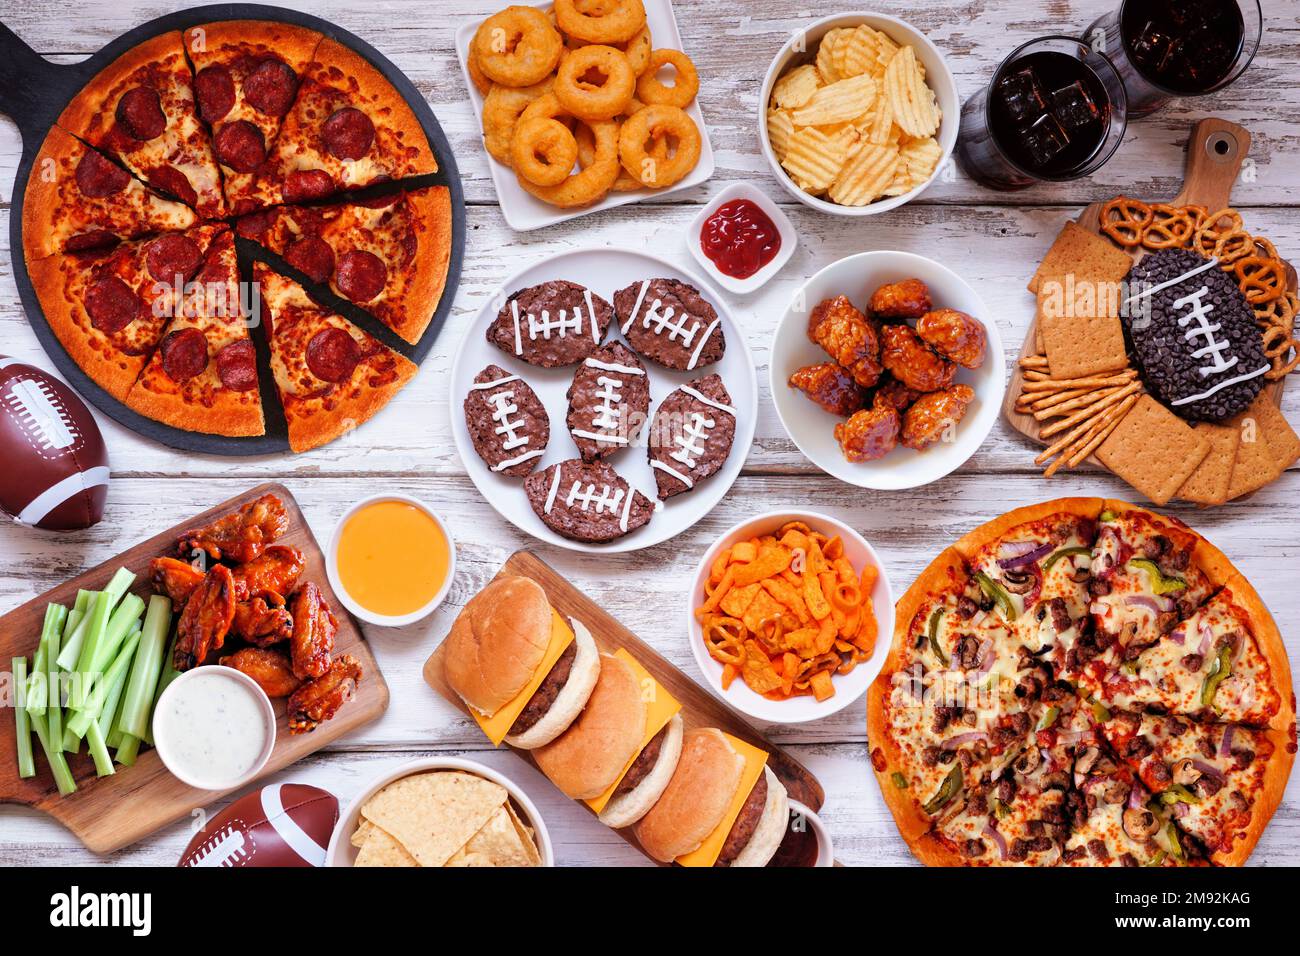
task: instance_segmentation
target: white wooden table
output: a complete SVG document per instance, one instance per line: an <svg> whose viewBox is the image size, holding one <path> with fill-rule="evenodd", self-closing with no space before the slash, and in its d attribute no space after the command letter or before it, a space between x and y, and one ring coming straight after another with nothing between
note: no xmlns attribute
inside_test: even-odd
<svg viewBox="0 0 1300 956"><path fill-rule="evenodd" d="M535 545L498 517L469 482L450 437L448 381L453 350L485 295L521 262L583 246L644 247L692 268L682 233L700 204L732 180L751 180L784 206L800 233L800 247L779 276L757 295L728 299L761 369L758 431L743 474L722 504L695 529L664 545L631 556L587 557L537 544L537 552L690 675L699 678L681 626L686 579L711 539L730 524L759 511L798 505L825 510L858 527L882 553L896 588L902 590L937 552L968 529L1015 506L1067 494L1131 495L1111 476L1086 472L1041 479L1030 447L1001 422L969 464L937 485L901 493L859 492L815 471L783 434L766 387L767 351L774 326L796 284L837 258L868 249L901 249L933 256L960 271L985 298L1012 356L1034 311L1024 284L1065 219L1082 205L1123 192L1155 198L1174 195L1181 180L1184 138L1196 118L1215 114L1246 126L1255 136L1251 165L1233 195L1251 227L1300 262L1296 55L1300 40L1300 0L1271 0L1261 54L1243 80L1219 96L1178 105L1131 126L1121 152L1091 180L1006 195L984 191L956 171L917 202L887 215L859 221L824 217L793 202L776 184L757 148L756 99L763 72L788 32L839 7L805 0L677 0L676 13L685 44L701 72L701 102L717 157L717 173L704 188L524 235L512 234L502 219L452 46L454 28L504 5L497 0L286 0L358 34L394 61L429 99L456 152L468 202L468 249L453 314L416 380L375 420L341 440L307 455L239 460L176 452L136 436L100 415L115 471L104 522L87 532L59 537L10 525L0 526L0 610L7 610L136 541L267 478L282 479L298 497L318 537L325 539L348 503L381 489L417 494L444 510L457 541L460 575L444 608L421 624L398 630L366 629L393 692L385 717L279 777L325 787L346 802L381 770L429 753L471 754L522 782L549 822L559 861L568 865L639 864L645 860L512 755L490 751L477 728L426 688L419 669L461 607L516 549ZM767 731L820 775L838 858L848 864L911 864L869 769L861 701L830 720ZM1081 30L1120 0L1069 2L915 0L876 6L917 23L947 54L963 97L976 93L1005 54L1027 38ZM1300 658L1300 567L1293 500L1300 485L1294 471L1249 501L1205 514L1171 507L1225 550L1260 590L1286 634L1293 661ZM130 0L0 0L0 18L40 52L59 62L76 62L128 29L181 4ZM58 825L26 809L0 806L0 864L174 864L190 835L184 822L107 858L95 857ZM0 351L50 369L18 301L7 242L9 207L21 145L13 124L0 121ZM1300 778L1298 773L1251 863L1300 864ZM1292 389L1285 411L1300 422L1300 389Z"/></svg>

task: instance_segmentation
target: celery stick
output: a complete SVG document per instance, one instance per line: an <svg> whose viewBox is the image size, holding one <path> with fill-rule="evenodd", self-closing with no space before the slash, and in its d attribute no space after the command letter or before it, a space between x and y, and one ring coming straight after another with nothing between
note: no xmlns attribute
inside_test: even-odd
<svg viewBox="0 0 1300 956"><path fill-rule="evenodd" d="M112 661L128 633L138 624L145 610L145 602L136 594L127 594L111 615L105 635L92 660L90 671L92 675L102 674L104 670Z"/></svg>
<svg viewBox="0 0 1300 956"><path fill-rule="evenodd" d="M16 746L19 778L32 778L36 774L31 739L31 728L24 700L15 700ZM13 685L17 694L19 688L25 688L27 680L27 658L15 656L12 660L12 671Z"/></svg>
<svg viewBox="0 0 1300 956"><path fill-rule="evenodd" d="M47 710L46 715L51 740L61 741L63 732L62 721L62 672L57 663L61 648L62 636L57 632L52 634L47 650L46 660ZM63 628L63 635L69 635L76 626L74 618L79 619L85 614L75 608L69 612ZM80 593L77 602L81 603Z"/></svg>
<svg viewBox="0 0 1300 956"><path fill-rule="evenodd" d="M128 681L128 675L124 672L109 688L104 709L97 721L107 747L116 749L124 735L119 726L120 703L125 692ZM131 635L137 634L138 626L132 630Z"/></svg>
<svg viewBox="0 0 1300 956"><path fill-rule="evenodd" d="M68 709L77 709L88 696L90 688L84 684L89 675L96 647L102 640L110 619L114 600L111 592L105 591L97 594L89 610L71 639L71 643L63 647L58 664L75 677L69 689ZM67 663L71 650L77 651L71 664Z"/></svg>
<svg viewBox="0 0 1300 956"><path fill-rule="evenodd" d="M85 617L70 639L65 638L63 651L57 663L66 671L78 669L88 630L87 623L92 617L90 607L97 605L88 605ZM102 593L109 595L108 613L120 601L135 579L135 575L120 567Z"/></svg>
<svg viewBox="0 0 1300 956"><path fill-rule="evenodd" d="M150 599L136 656L125 696L122 702L122 711L119 723L125 733L138 738L143 736L148 728L150 709L159 679L171 621L171 601L163 595L154 595Z"/></svg>
<svg viewBox="0 0 1300 956"><path fill-rule="evenodd" d="M117 762L127 766L132 766L136 760L140 744L140 738L129 735L124 735L122 742L118 747L115 753L115 758Z"/></svg>
<svg viewBox="0 0 1300 956"><path fill-rule="evenodd" d="M65 796L76 791L77 787L63 751L49 735L47 722L43 716L32 717L31 724L45 753L60 794Z"/></svg>
<svg viewBox="0 0 1300 956"><path fill-rule="evenodd" d="M109 689L114 681L127 672L139 643L139 634L132 634L105 673L103 678L97 682L84 706L70 717L65 733L75 734L79 738L84 737L90 724L96 721L102 712Z"/></svg>
<svg viewBox="0 0 1300 956"><path fill-rule="evenodd" d="M65 624L68 612L64 606L57 604L49 604L45 615L40 643L34 659L28 683L27 709L29 716L37 710L47 710L49 701L48 684L48 664L51 642L57 640Z"/></svg>
<svg viewBox="0 0 1300 956"><path fill-rule="evenodd" d="M91 721L87 727L86 738L88 749L94 763L97 777L102 777L115 774L115 770L112 759L98 725L95 721Z"/></svg>
<svg viewBox="0 0 1300 956"><path fill-rule="evenodd" d="M80 612L83 616L89 606L90 601L92 600L95 592L84 589L79 589L74 603L73 610Z"/></svg>
<svg viewBox="0 0 1300 956"><path fill-rule="evenodd" d="M172 681L179 677L181 672L174 665L174 652L177 636L174 636L168 645L162 671L154 697L149 709L149 715L146 725L146 732L141 736L144 744L153 745L152 730L152 718L156 708L158 700Z"/></svg>

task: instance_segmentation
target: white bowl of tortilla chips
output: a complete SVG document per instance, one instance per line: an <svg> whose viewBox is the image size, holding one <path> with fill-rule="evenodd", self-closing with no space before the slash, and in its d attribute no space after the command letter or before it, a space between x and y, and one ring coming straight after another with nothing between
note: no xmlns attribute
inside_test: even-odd
<svg viewBox="0 0 1300 956"><path fill-rule="evenodd" d="M397 767L374 781L354 800L336 824L327 852L327 866L411 867L416 866L554 866L553 848L545 824L533 803L518 785L498 772L475 761L449 757L416 760Z"/></svg>

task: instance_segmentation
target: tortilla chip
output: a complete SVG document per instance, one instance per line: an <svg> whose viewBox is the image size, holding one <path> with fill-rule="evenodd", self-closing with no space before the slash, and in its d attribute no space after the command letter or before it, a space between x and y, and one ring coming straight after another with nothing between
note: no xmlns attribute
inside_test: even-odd
<svg viewBox="0 0 1300 956"><path fill-rule="evenodd" d="M353 864L356 867L419 867L419 863L400 843L384 830L372 825L366 830L366 837Z"/></svg>
<svg viewBox="0 0 1300 956"><path fill-rule="evenodd" d="M470 774L458 772L429 772L406 777L392 783L376 794L361 809L362 816L390 834L423 866L442 866L478 832L507 800L508 795L504 788L492 782ZM441 813L430 812L433 807L441 808Z"/></svg>
<svg viewBox="0 0 1300 956"><path fill-rule="evenodd" d="M540 859L535 846L530 839L525 839L506 805L498 808L486 824L459 850L444 864L449 867L519 867L539 865Z"/></svg>

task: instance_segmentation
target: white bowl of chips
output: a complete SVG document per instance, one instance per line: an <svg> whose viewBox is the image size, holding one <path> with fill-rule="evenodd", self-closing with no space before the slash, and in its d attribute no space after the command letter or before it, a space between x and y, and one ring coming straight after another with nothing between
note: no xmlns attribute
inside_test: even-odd
<svg viewBox="0 0 1300 956"><path fill-rule="evenodd" d="M553 849L545 823L535 805L516 783L493 769L474 761L450 757L434 757L407 762L380 776L354 799L335 826L326 855L328 867L370 866L387 867L436 866L555 866Z"/></svg>
<svg viewBox="0 0 1300 956"><path fill-rule="evenodd" d="M942 53L918 29L902 20L879 14L856 12L828 16L795 33L773 60L762 85L757 111L760 143L776 177L791 195L814 209L840 216L872 216L901 206L923 192L948 165L957 139L961 105L955 81Z"/></svg>

